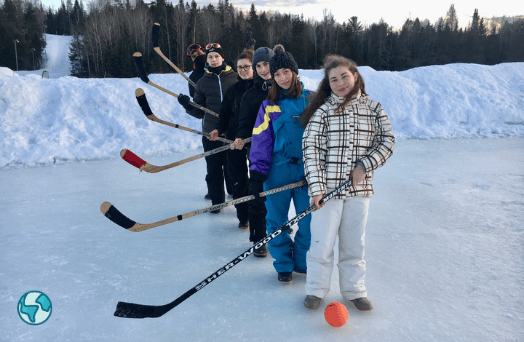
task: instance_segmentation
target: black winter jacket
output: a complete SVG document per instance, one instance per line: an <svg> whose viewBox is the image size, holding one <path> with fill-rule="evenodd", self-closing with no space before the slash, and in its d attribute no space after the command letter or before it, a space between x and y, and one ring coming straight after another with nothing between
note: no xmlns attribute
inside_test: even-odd
<svg viewBox="0 0 524 342"><path fill-rule="evenodd" d="M206 68L205 73L196 84L194 99L195 103L212 111L219 114L223 97L227 89L237 81L237 73L233 71L231 67L226 65L225 69L218 75L211 72ZM192 110L185 109L187 113L194 117L201 119L203 118L202 129L203 133L208 133L215 129L219 119L215 116L193 107Z"/></svg>
<svg viewBox="0 0 524 342"><path fill-rule="evenodd" d="M251 137L253 128L262 102L266 99L272 83L271 79L267 81L258 76L253 81L254 86L245 93L242 98L240 104L240 108L238 122L238 126L235 138L245 139Z"/></svg>
<svg viewBox="0 0 524 342"><path fill-rule="evenodd" d="M238 121L241 99L245 92L253 86L253 80L244 80L238 76L238 81L229 88L224 95L224 99L222 102L219 121L216 127L221 135L227 131L226 138L234 141L237 133Z"/></svg>
<svg viewBox="0 0 524 342"><path fill-rule="evenodd" d="M206 55L200 55L195 59L194 64L194 69L189 78L192 81L196 84L200 78L204 75L205 71L206 57ZM194 98L194 95L195 89L189 82L188 85L191 98Z"/></svg>

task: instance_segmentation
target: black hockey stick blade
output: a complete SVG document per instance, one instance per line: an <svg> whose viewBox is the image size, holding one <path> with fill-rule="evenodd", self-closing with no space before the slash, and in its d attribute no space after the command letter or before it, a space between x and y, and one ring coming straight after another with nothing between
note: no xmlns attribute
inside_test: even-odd
<svg viewBox="0 0 524 342"><path fill-rule="evenodd" d="M159 40L160 24L155 22L152 28L152 42L153 48L155 48L159 47Z"/></svg>
<svg viewBox="0 0 524 342"><path fill-rule="evenodd" d="M146 116L147 117L153 114L152 110L151 110L146 97L144 90L141 88L137 88L135 92L135 94L137 101L143 112Z"/></svg>
<svg viewBox="0 0 524 342"><path fill-rule="evenodd" d="M116 224L123 228L128 229L132 228L136 223L136 222L130 219L123 214L109 202L103 202L100 208L101 212L109 219Z"/></svg>
<svg viewBox="0 0 524 342"><path fill-rule="evenodd" d="M117 307L113 315L117 317L130 318L157 318L162 316L184 301L198 291L195 286L194 287L172 302L161 306L145 305L123 302L118 302Z"/></svg>
<svg viewBox="0 0 524 342"><path fill-rule="evenodd" d="M187 299L194 294L208 285L254 252L254 250L259 248L278 236L316 209L315 203L284 224L272 233L257 242L250 248L232 260L194 287L170 303L158 306L134 304L134 303L119 302L114 315L119 317L134 318L144 318L148 317L153 318L160 317ZM342 192L352 184L352 180L350 179L339 187L322 198L319 202L321 205Z"/></svg>
<svg viewBox="0 0 524 342"><path fill-rule="evenodd" d="M150 82L146 74L143 63L142 54L139 52L135 52L133 55L133 59L135 64L135 68L137 72L138 75L143 82L148 83Z"/></svg>

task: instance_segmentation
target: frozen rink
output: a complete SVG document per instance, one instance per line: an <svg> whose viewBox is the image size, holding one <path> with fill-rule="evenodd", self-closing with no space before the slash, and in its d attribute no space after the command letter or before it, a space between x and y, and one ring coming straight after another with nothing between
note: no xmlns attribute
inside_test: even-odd
<svg viewBox="0 0 524 342"><path fill-rule="evenodd" d="M0 170L0 340L9 341L400 341L522 341L524 337L524 230L524 137L397 141L393 157L377 172L366 237L367 289L376 309L364 314L348 304L349 320L342 328L332 328L324 321L323 310L329 302L341 301L336 274L332 279L332 291L315 312L303 307L305 275L295 274L291 285L278 284L271 258L259 259L251 256L159 319L127 319L112 316L118 301L159 305L169 303L249 248L248 232L239 230L233 208L229 207L218 215L205 214L138 233L126 231L103 216L99 208L102 202L109 201L130 218L141 223L149 223L209 206L205 200L204 161L200 160L155 174L141 172L119 159L64 163L52 166ZM31 290L40 290L50 297L54 308L51 318L41 326L28 326L17 315L17 301L24 293ZM150 164L163 165L199 153L198 149L185 152L145 158Z"/></svg>

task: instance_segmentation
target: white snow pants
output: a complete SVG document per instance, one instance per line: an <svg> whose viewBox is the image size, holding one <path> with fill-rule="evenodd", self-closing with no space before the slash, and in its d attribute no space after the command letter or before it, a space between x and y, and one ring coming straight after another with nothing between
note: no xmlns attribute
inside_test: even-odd
<svg viewBox="0 0 524 342"><path fill-rule="evenodd" d="M346 199L330 199L323 208L312 213L311 230L311 246L307 254L306 294L324 298L330 290L331 276L334 265L334 249L337 233L339 237L339 260L338 264L340 289L342 295L346 300L350 300L362 297L367 297L367 292L364 283L365 279L366 263L364 259L365 231L367 220L370 197L361 197L357 196Z"/></svg>

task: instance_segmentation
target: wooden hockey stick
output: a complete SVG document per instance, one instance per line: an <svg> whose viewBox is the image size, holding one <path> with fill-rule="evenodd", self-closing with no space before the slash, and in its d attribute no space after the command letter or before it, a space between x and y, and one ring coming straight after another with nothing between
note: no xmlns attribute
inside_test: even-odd
<svg viewBox="0 0 524 342"><path fill-rule="evenodd" d="M163 54L159 46L159 38L160 24L155 22L152 28L152 43L154 51L162 58L174 69L180 74L194 87L197 85L182 71Z"/></svg>
<svg viewBox="0 0 524 342"><path fill-rule="evenodd" d="M163 171L186 163L205 157L231 149L232 144L230 144L187 158L167 165L161 166L156 166L149 163L144 160L135 154L131 151L127 149L121 150L120 154L123 159L130 164L138 168L142 171L145 171L149 173L155 173ZM244 143L244 144L250 142L252 138L248 138L241 141Z"/></svg>
<svg viewBox="0 0 524 342"><path fill-rule="evenodd" d="M150 120L156 122L172 127L176 128L207 137L210 137L210 135L206 133L186 127L176 124L162 120L155 116L149 106L144 90L141 88L136 88L135 95L138 103L146 117ZM230 144L234 142L224 138L218 137L217 141L221 141Z"/></svg>
<svg viewBox="0 0 524 342"><path fill-rule="evenodd" d="M179 95L164 88L150 81L145 72L142 56L141 52L135 52L133 55L133 59L135 63L135 67L139 77L142 81L160 90L177 98L179 97ZM214 112L191 101L190 100L189 104L194 107L216 117L220 115Z"/></svg>
<svg viewBox="0 0 524 342"><path fill-rule="evenodd" d="M197 210L184 214L175 216L164 220L148 224L144 224L138 223L128 218L109 202L105 202L101 205L100 209L103 214L113 222L125 229L134 232L139 232L160 226L179 221L215 210L221 209L233 205L250 201L254 199L255 195L250 195L238 199ZM265 191L259 194L260 197L267 196L272 194L301 186L305 184L305 180L270 190Z"/></svg>
<svg viewBox="0 0 524 342"><path fill-rule="evenodd" d="M284 232L316 209L316 205L314 203L305 210L262 239L255 243L248 249L220 268L209 276L205 278L196 285L171 302L163 305L149 305L124 302L118 302L114 316L128 318L157 318L162 316L171 310L176 307L196 293L206 287L212 282L229 270L248 257L253 253L255 249L258 249ZM324 203L343 191L351 185L351 179L333 191L329 193L320 200L320 204Z"/></svg>

